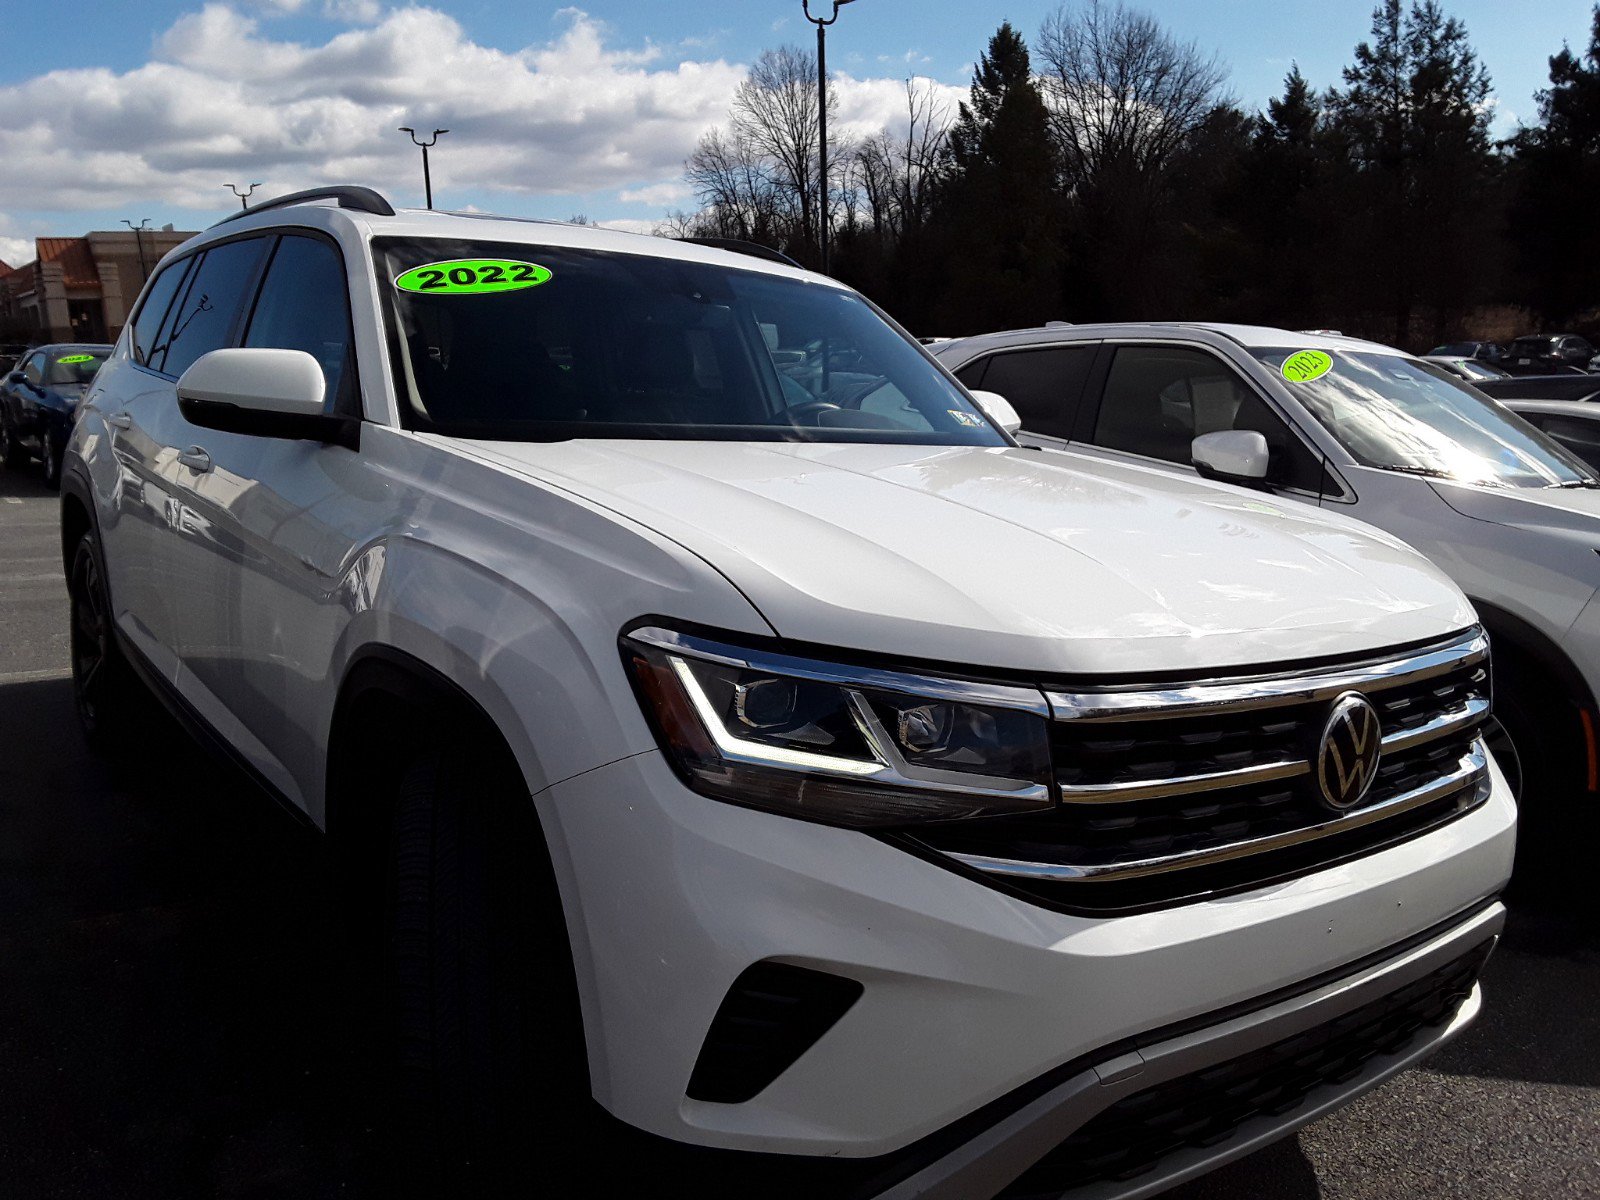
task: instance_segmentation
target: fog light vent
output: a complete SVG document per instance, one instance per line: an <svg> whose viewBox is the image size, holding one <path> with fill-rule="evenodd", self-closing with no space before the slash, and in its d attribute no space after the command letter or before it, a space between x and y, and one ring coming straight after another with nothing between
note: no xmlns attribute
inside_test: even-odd
<svg viewBox="0 0 1600 1200"><path fill-rule="evenodd" d="M748 968L736 979L713 1019L687 1088L689 1098L716 1103L741 1103L752 1099L786 1070L846 1013L865 990L860 982L806 968L765 961Z"/></svg>

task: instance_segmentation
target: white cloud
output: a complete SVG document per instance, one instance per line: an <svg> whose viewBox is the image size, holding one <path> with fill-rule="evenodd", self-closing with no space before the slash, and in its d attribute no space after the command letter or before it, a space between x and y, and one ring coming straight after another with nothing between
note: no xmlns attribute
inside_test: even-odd
<svg viewBox="0 0 1600 1200"><path fill-rule="evenodd" d="M632 233L647 234L653 233L659 224L660 220L648 219L614 219L597 222L599 227Z"/></svg>
<svg viewBox="0 0 1600 1200"><path fill-rule="evenodd" d="M685 183L680 180L654 184L634 189L623 190L617 195L621 203L635 203L659 206L668 206L682 203L691 197L692 191Z"/></svg>
<svg viewBox="0 0 1600 1200"><path fill-rule="evenodd" d="M377 21L384 10L379 0L325 0L323 7L323 15L329 19L355 24L369 24Z"/></svg>
<svg viewBox="0 0 1600 1200"><path fill-rule="evenodd" d="M0 261L14 268L36 259L34 240L17 237L0 236Z"/></svg>
<svg viewBox="0 0 1600 1200"><path fill-rule="evenodd" d="M0 136L0 201L14 210L102 209L141 199L200 209L224 207L217 194L227 179L261 180L263 195L328 182L360 181L395 191L402 200L418 190L416 152L395 129L400 125L450 127L433 159L436 190L448 204L451 191L487 189L526 194L591 192L676 179L700 132L723 119L744 69L721 60L663 63L661 48L627 49L608 46L600 26L577 9L564 13L565 27L551 43L508 51L477 44L446 14L417 6L388 11L374 26L342 30L320 45L274 38L257 18L214 2L180 18L157 41L153 61L124 73L98 68L55 71L0 87L0 109L8 115Z"/></svg>

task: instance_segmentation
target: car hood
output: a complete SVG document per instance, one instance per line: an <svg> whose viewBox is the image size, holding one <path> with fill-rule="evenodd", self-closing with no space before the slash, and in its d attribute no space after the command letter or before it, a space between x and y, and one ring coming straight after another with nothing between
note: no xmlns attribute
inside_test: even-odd
<svg viewBox="0 0 1600 1200"><path fill-rule="evenodd" d="M1578 488L1499 488L1437 480L1428 482L1448 506L1465 516L1482 521L1530 530L1571 532L1593 537L1600 532L1600 489Z"/></svg>
<svg viewBox="0 0 1600 1200"><path fill-rule="evenodd" d="M1469 604L1443 574L1398 540L1350 520L1165 473L1016 448L657 441L576 441L559 443L453 443L483 459L563 487L663 533L706 560L741 590L782 637L897 656L1047 673L1116 674L1204 670L1364 652L1446 635L1475 621Z"/></svg>

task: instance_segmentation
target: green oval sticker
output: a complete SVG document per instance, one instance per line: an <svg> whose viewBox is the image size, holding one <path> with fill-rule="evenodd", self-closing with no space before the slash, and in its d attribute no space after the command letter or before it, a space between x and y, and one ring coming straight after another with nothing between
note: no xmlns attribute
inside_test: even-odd
<svg viewBox="0 0 1600 1200"><path fill-rule="evenodd" d="M1321 351L1307 350L1290 355L1284 362L1281 369L1282 376L1287 381L1299 383L1312 381L1327 373L1333 367L1333 361L1330 355Z"/></svg>
<svg viewBox="0 0 1600 1200"><path fill-rule="evenodd" d="M542 284L552 279L552 271L534 263L501 259L457 259L424 264L405 271L393 281L398 289L414 293L447 295L484 294L521 290Z"/></svg>
<svg viewBox="0 0 1600 1200"><path fill-rule="evenodd" d="M57 364L75 364L95 361L95 356L92 354L74 354L61 357L56 360Z"/></svg>

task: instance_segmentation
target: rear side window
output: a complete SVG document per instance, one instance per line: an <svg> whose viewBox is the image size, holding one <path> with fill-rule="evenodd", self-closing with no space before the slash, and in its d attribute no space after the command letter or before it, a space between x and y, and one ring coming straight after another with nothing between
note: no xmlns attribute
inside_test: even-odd
<svg viewBox="0 0 1600 1200"><path fill-rule="evenodd" d="M1600 472L1600 422L1564 416L1539 413L1518 413L1522 417L1554 438L1596 470Z"/></svg>
<svg viewBox="0 0 1600 1200"><path fill-rule="evenodd" d="M267 240L257 237L223 244L207 250L193 273L193 279L160 334L160 342L151 352L150 366L168 375L178 376L205 353L228 345L241 304L253 280Z"/></svg>
<svg viewBox="0 0 1600 1200"><path fill-rule="evenodd" d="M156 345L163 321L194 260L187 258L163 269L154 278L147 290L133 328L133 358L140 363L148 366L151 348Z"/></svg>
<svg viewBox="0 0 1600 1200"><path fill-rule="evenodd" d="M334 246L319 239L287 234L281 238L271 260L243 344L252 347L301 350L313 356L321 366L326 383L326 397L334 411L346 411L339 401L347 381L354 382L350 366L352 328L345 275L340 255Z"/></svg>
<svg viewBox="0 0 1600 1200"><path fill-rule="evenodd" d="M989 359L980 384L970 382L965 368L959 377L967 384L1003 395L1019 413L1024 430L1064 438L1069 437L1080 397L1092 366L1098 346L1092 344L1014 351L998 354Z"/></svg>
<svg viewBox="0 0 1600 1200"><path fill-rule="evenodd" d="M1200 435L1223 430L1248 430L1262 433L1271 451L1268 481L1278 486L1313 492L1321 491L1321 463L1229 366L1206 351L1170 346L1126 346L1118 348L1107 379L1092 439L1096 445L1186 465L1192 464L1192 441Z"/></svg>

